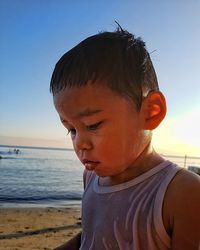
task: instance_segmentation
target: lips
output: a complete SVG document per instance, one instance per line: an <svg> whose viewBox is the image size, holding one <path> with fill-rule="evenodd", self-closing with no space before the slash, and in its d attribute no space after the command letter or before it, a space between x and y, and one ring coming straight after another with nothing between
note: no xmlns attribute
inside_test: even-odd
<svg viewBox="0 0 200 250"><path fill-rule="evenodd" d="M96 161L92 161L87 159L83 159L85 160L82 160L82 162L87 170L91 171L95 169L100 162Z"/></svg>

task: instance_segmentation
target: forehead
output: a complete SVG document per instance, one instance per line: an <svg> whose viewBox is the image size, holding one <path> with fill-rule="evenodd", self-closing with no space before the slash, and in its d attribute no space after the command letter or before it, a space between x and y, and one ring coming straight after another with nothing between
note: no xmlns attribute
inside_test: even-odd
<svg viewBox="0 0 200 250"><path fill-rule="evenodd" d="M121 108L127 106L131 106L133 109L133 103L122 96L121 96L105 86L100 86L96 84L89 84L84 86L78 87L73 87L67 88L61 91L54 95L54 103L57 110L60 113L64 111L69 111L74 115L78 113L85 115L99 112L103 110L107 110L109 112L116 112Z"/></svg>

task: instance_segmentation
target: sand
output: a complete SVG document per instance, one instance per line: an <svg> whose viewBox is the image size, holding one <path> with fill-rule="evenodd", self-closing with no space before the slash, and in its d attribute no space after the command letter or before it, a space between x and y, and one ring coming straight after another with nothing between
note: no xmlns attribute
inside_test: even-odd
<svg viewBox="0 0 200 250"><path fill-rule="evenodd" d="M70 208L65 208L0 208L0 250L45 250L49 250L54 248L57 246L62 244L68 240L76 234L81 231L80 207Z"/></svg>

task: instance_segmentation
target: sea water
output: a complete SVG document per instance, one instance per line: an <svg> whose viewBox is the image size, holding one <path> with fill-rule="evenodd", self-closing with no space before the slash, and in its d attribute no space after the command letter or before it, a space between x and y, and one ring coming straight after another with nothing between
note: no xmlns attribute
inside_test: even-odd
<svg viewBox="0 0 200 250"><path fill-rule="evenodd" d="M40 148L10 147L0 146L0 207L14 207L43 206L66 206L71 205L80 206L83 192L83 184L82 177L84 168L73 151L69 150L48 149ZM170 156L164 156L165 158L174 162L182 167L195 166L200 167L200 157ZM16 152L18 148L20 152Z"/></svg>
<svg viewBox="0 0 200 250"><path fill-rule="evenodd" d="M55 206L76 205L80 205L83 191L82 177L83 173L83 167L75 155L74 151L68 150L58 150L34 148L22 148L18 147L19 151L17 154L16 148L0 147L0 207L15 207L22 206L20 207L35 206Z"/></svg>

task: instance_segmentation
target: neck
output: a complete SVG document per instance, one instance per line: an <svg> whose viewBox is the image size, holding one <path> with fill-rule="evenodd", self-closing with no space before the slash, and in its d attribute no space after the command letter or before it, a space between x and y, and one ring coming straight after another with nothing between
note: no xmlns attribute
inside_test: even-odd
<svg viewBox="0 0 200 250"><path fill-rule="evenodd" d="M165 160L158 154L157 154L151 145L151 143L149 143L145 148L142 153L138 156L134 163L129 166L124 172L114 176L112 176L100 178L100 185L107 186L115 185L129 181L144 173L153 168L157 165L163 162Z"/></svg>

